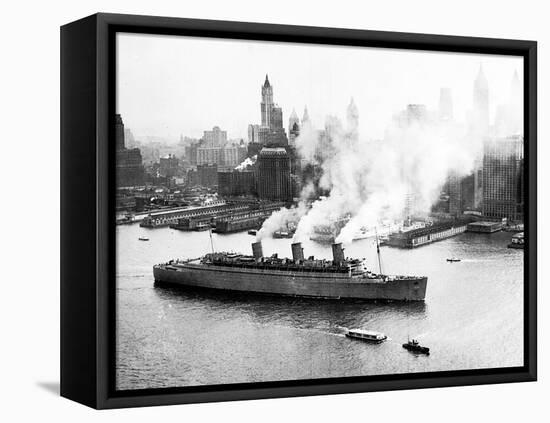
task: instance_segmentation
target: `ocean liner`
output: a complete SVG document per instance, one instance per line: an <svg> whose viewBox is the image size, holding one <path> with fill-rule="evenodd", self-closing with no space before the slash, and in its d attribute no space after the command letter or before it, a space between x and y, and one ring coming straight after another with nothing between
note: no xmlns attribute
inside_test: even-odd
<svg viewBox="0 0 550 423"><path fill-rule="evenodd" d="M374 273L368 270L364 260L346 258L341 243L332 244L333 260L305 258L301 243L292 243L292 258L280 258L275 254L264 258L261 242L254 242L252 246L253 256L235 253L221 252L212 252L200 258L184 260L176 259L153 267L155 283L178 285L190 287L289 296L340 299L346 298L391 301L424 301L428 277L406 276L393 276Z"/></svg>

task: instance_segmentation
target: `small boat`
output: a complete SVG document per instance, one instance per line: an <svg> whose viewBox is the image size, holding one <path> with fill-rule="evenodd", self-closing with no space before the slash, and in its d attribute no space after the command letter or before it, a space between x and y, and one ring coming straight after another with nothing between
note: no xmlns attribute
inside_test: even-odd
<svg viewBox="0 0 550 423"><path fill-rule="evenodd" d="M292 238L294 235L295 234L291 231L287 231L279 230L273 233L273 238L278 239L288 238Z"/></svg>
<svg viewBox="0 0 550 423"><path fill-rule="evenodd" d="M367 342L376 343L380 343L386 340L387 336L383 333L374 331L358 329L350 329L346 331L345 336L352 338L359 339Z"/></svg>
<svg viewBox="0 0 550 423"><path fill-rule="evenodd" d="M403 348L407 349L409 351L422 354L429 355L429 349L428 347L424 347L419 344L417 340L413 339L406 342L408 343L402 344Z"/></svg>
<svg viewBox="0 0 550 423"><path fill-rule="evenodd" d="M211 225L209 224L197 224L195 228L193 229L196 231L205 231L211 229Z"/></svg>
<svg viewBox="0 0 550 423"><path fill-rule="evenodd" d="M449 262L459 262L462 260L458 258L447 258L446 261Z"/></svg>
<svg viewBox="0 0 550 423"><path fill-rule="evenodd" d="M138 240L143 241L149 241L149 238L145 236L140 236L138 239Z"/></svg>
<svg viewBox="0 0 550 423"><path fill-rule="evenodd" d="M251 235L255 236L257 234L257 230L253 229L252 229L248 231L248 234Z"/></svg>
<svg viewBox="0 0 550 423"><path fill-rule="evenodd" d="M525 242L524 233L523 231L512 236L511 242L508 244L508 248L520 249L524 249Z"/></svg>

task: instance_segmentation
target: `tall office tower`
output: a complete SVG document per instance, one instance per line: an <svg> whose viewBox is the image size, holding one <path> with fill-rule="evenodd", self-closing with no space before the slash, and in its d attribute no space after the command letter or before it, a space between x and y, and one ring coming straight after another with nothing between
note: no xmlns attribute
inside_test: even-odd
<svg viewBox="0 0 550 423"><path fill-rule="evenodd" d="M142 185L144 181L144 171L141 152L139 148L126 149L125 144L125 135L124 124L120 114L117 114L115 118L116 158L116 179L117 187L134 186Z"/></svg>
<svg viewBox="0 0 550 423"><path fill-rule="evenodd" d="M120 114L116 114L115 119L115 134L116 146L116 150L124 150L125 148L125 130L123 121Z"/></svg>
<svg viewBox="0 0 550 423"><path fill-rule="evenodd" d="M295 124L297 124L299 128L300 125L300 121L296 113L295 109L293 109L291 114L289 118L289 134L293 129Z"/></svg>
<svg viewBox="0 0 550 423"><path fill-rule="evenodd" d="M261 107L261 126L267 127L271 127L271 115L274 104L273 101L273 89L268 79L268 75L266 73L266 78L263 86L261 92L262 96Z"/></svg>
<svg viewBox="0 0 550 423"><path fill-rule="evenodd" d="M249 124L248 127L248 143L258 143L259 141L259 137L260 125L254 124Z"/></svg>
<svg viewBox="0 0 550 423"><path fill-rule="evenodd" d="M270 129L272 130L276 130L283 129L283 117L282 108L275 106L272 107L271 116Z"/></svg>
<svg viewBox="0 0 550 423"><path fill-rule="evenodd" d="M279 107L275 106L272 108L271 119L271 125L269 129L269 134L267 140L267 144L279 146L288 145L288 141L283 125L283 120L282 109Z"/></svg>
<svg viewBox="0 0 550 423"><path fill-rule="evenodd" d="M489 93L488 82L486 78L481 65L480 66L479 71L474 83L473 100L474 124L477 130L482 136L486 134L489 127Z"/></svg>
<svg viewBox="0 0 550 423"><path fill-rule="evenodd" d="M296 143L296 139L299 137L300 133L300 127L298 123L299 122L294 122L290 130L289 131L289 144L293 147L295 147Z"/></svg>
<svg viewBox="0 0 550 423"><path fill-rule="evenodd" d="M257 180L258 194L260 199L283 201L292 201L291 171L290 166L290 158L285 148L279 147L275 148L263 148L260 152L258 159Z"/></svg>
<svg viewBox="0 0 550 423"><path fill-rule="evenodd" d="M449 121L453 119L453 106L451 90L452 89L445 87L441 88L440 87L439 110L439 116L440 120L445 121Z"/></svg>
<svg viewBox="0 0 550 423"><path fill-rule="evenodd" d="M452 216L457 217L461 215L463 211L462 202L462 191L461 182L462 178L455 172L451 172L448 178L449 209L449 212Z"/></svg>
<svg viewBox="0 0 550 423"><path fill-rule="evenodd" d="M307 106L305 106L304 109L302 120L302 125L306 125L304 124L309 123L310 119L308 112Z"/></svg>
<svg viewBox="0 0 550 423"><path fill-rule="evenodd" d="M495 138L485 144L483 163L483 215L492 218L507 218L513 221L523 221L523 205L524 201L523 180L523 136L515 135L503 138Z"/></svg>

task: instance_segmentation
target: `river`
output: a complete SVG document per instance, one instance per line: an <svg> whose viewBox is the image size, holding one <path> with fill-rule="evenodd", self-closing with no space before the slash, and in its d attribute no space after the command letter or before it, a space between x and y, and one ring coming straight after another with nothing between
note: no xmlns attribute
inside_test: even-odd
<svg viewBox="0 0 550 423"><path fill-rule="evenodd" d="M212 250L208 232L182 232L166 228L147 230L135 224L117 226L117 254L116 389L135 389L286 380L518 366L523 365L523 250L507 249L511 233L478 234L466 233L413 250L381 247L382 272L389 274L411 274L429 276L425 303L390 303L282 298L239 294L187 292L179 289L154 287L152 265L174 258L197 257ZM215 250L236 251L251 254L252 237L245 232L227 235L212 234ZM374 240L366 239L354 242L346 248L346 257L366 258L372 270L379 271ZM390 338L386 342L374 345L346 338L343 328L365 328L383 332ZM266 239L263 243L264 254L278 253L280 257L291 257L290 239ZM330 246L309 241L303 243L305 256L331 258ZM414 355L400 346L412 336L431 349L430 356ZM462 262L448 263L447 257L460 257ZM149 237L148 243L137 239L142 235Z"/></svg>

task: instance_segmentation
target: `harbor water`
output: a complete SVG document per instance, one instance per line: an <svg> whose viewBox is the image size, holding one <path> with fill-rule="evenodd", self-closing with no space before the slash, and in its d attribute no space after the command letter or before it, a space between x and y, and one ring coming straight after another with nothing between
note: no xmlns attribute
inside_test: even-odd
<svg viewBox="0 0 550 423"><path fill-rule="evenodd" d="M505 248L511 239L511 233L477 234L466 233L412 250L381 247L382 273L428 276L428 285L425 303L389 303L285 298L217 292L191 292L176 288L154 287L152 265L174 258L194 258L211 251L209 232L182 232L168 228L148 230L134 224L117 226L116 318L116 388L121 390L287 380L523 366L523 250ZM214 249L220 251L233 251L251 254L251 244L256 238L244 232L226 235L212 234ZM363 239L346 246L346 256L366 259L371 270L378 272L379 266L373 239ZM390 338L382 344L370 344L344 337L344 328L361 328L383 332ZM281 257L291 257L290 239L264 239L263 244L264 255L276 253ZM305 256L331 259L331 245L302 240ZM429 356L411 354L400 346L410 337L431 348ZM461 258L461 262L446 262L449 257ZM149 241L138 241L139 236L148 236Z"/></svg>

